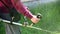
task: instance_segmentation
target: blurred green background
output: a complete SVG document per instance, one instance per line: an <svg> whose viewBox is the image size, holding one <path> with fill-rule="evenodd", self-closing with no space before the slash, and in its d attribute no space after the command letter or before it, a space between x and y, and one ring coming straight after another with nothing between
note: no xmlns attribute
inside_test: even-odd
<svg viewBox="0 0 60 34"><path fill-rule="evenodd" d="M54 33L47 32L40 30L42 31L38 30L25 27L20 27L22 34L56 34L60 34L60 0L58 0L54 2L46 3L38 4L36 7L32 6L30 7L31 6L27 6L31 9L29 10L34 14L41 13L43 15L41 21L35 25L33 26L41 28L45 30L48 30L54 32ZM3 24L2 23L1 21L0 26L0 34L4 34L5 33ZM22 15L21 20L21 22L24 22L24 19ZM28 18L28 22L31 24L32 23ZM56 33L56 32L57 32L58 33Z"/></svg>

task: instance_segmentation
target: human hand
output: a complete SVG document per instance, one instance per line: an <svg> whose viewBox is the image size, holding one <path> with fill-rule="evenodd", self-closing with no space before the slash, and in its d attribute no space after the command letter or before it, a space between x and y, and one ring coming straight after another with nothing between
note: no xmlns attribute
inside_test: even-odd
<svg viewBox="0 0 60 34"><path fill-rule="evenodd" d="M36 17L38 16L33 15L33 17L31 19L32 22L36 24L37 23L38 23L40 19L38 18Z"/></svg>

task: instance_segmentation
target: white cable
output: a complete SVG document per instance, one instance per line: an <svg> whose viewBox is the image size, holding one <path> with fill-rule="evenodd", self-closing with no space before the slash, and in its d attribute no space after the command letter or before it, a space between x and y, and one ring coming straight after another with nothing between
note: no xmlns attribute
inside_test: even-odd
<svg viewBox="0 0 60 34"><path fill-rule="evenodd" d="M58 33L58 32L54 32L42 29L43 28L39 28L27 25L28 26L24 26L26 27L35 29L47 32L52 33ZM20 23L12 22L12 24L20 26L22 26L24 25ZM9 23L11 22L6 20L0 19L0 21L7 22L5 23ZM59 34L60 34L60 33L59 33Z"/></svg>

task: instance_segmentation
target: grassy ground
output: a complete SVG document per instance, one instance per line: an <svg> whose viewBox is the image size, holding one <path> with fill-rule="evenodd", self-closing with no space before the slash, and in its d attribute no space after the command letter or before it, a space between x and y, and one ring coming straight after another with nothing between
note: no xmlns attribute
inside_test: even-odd
<svg viewBox="0 0 60 34"><path fill-rule="evenodd" d="M36 30L36 29L27 28L27 27L21 27L21 32L22 32L22 34L60 34L60 3L59 3L60 1L57 1L58 2L46 3L46 4L41 4L34 8L30 8L31 12L34 14L41 13L43 16L40 22L33 26L38 27L44 29L45 30L51 31L51 32L46 32L41 30ZM4 34L5 32L3 31L4 30L4 28L2 28L3 25L0 25L0 34ZM21 19L22 20L22 23L24 20L23 17ZM29 23L31 23L31 21L28 20ZM52 32L52 33L51 33Z"/></svg>
<svg viewBox="0 0 60 34"><path fill-rule="evenodd" d="M42 28L42 29L52 31L52 33L48 32L42 31L37 30L24 27L21 27L22 33L22 34L60 34L60 5L59 7L60 3L58 2L53 2L55 3L51 2L53 3L41 4L34 8L30 8L31 12L35 14L37 13L41 13L43 16L43 17L39 23L33 26L37 27ZM53 32L54 32L55 33L53 33ZM56 32L57 32L58 33L56 33Z"/></svg>

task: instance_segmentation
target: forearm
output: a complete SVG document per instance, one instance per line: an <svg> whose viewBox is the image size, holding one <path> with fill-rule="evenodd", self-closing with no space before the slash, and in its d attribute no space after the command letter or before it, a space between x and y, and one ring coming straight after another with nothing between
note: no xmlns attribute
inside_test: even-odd
<svg viewBox="0 0 60 34"><path fill-rule="evenodd" d="M32 16L32 13L30 13L30 11L23 5L22 2L19 0L18 1L16 0L15 2L14 0L11 0L13 5L16 8L16 10L18 10L18 12L31 19L33 16ZM17 2L16 2L17 1Z"/></svg>

